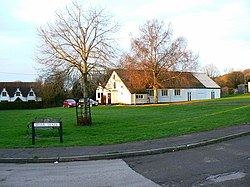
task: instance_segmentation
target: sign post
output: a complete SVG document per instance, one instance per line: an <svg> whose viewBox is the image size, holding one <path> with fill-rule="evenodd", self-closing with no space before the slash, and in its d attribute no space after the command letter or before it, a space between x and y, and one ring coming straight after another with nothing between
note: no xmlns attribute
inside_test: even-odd
<svg viewBox="0 0 250 187"><path fill-rule="evenodd" d="M60 138L60 143L63 143L63 138L62 123L61 119L45 118L36 118L32 123L32 145L35 145L35 139L36 133L36 129L40 129L45 130L49 129L50 130L54 130L56 128L58 129Z"/></svg>

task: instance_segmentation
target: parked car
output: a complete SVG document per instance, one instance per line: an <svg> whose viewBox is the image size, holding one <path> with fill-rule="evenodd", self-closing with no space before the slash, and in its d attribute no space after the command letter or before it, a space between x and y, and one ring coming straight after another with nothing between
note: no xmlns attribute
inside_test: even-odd
<svg viewBox="0 0 250 187"><path fill-rule="evenodd" d="M98 106L98 101L94 101L93 99L89 99L90 106Z"/></svg>
<svg viewBox="0 0 250 187"><path fill-rule="evenodd" d="M88 104L91 106L98 106L98 102L93 100L93 99L88 98ZM79 98L79 104L78 102L79 107L81 105L83 105L84 101L82 97L80 100Z"/></svg>
<svg viewBox="0 0 250 187"><path fill-rule="evenodd" d="M63 102L63 106L64 108L67 107L67 108L76 107L76 101L73 99L67 99Z"/></svg>

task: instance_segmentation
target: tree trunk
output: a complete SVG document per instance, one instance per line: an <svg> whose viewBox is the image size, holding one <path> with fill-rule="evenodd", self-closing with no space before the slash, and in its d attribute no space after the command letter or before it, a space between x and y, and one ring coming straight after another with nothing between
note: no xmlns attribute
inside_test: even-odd
<svg viewBox="0 0 250 187"><path fill-rule="evenodd" d="M87 73L84 73L83 76L83 94L84 108L84 118L87 118L88 117L88 113L87 109L88 105L88 99L87 84Z"/></svg>
<svg viewBox="0 0 250 187"><path fill-rule="evenodd" d="M91 125L92 122L91 115L90 107L88 99L88 94L87 77L87 73L83 73L82 76L83 93L83 106L80 107L82 107L81 110L80 115L78 112L78 125Z"/></svg>
<svg viewBox="0 0 250 187"><path fill-rule="evenodd" d="M83 107L82 105L80 116L78 116L78 125L91 125L92 121L91 119L90 104L88 100L88 93L87 76L87 65L86 61L85 61L82 72L82 78L83 94Z"/></svg>
<svg viewBox="0 0 250 187"><path fill-rule="evenodd" d="M158 91L157 87L153 87L154 93L154 104L157 104L158 102Z"/></svg>

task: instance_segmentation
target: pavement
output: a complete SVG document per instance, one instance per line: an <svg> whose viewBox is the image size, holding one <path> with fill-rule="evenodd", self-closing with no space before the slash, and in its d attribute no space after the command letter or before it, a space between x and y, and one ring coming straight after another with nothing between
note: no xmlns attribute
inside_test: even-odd
<svg viewBox="0 0 250 187"><path fill-rule="evenodd" d="M136 156L140 156L165 153L184 150L217 143L244 136L250 136L250 124L246 124L244 125L239 125L222 128L210 131L191 134L167 138L158 139L154 140L143 141L112 145L90 146L82 146L60 147L38 148L29 148L7 149L0 149L0 163L41 163L60 162L83 161L91 160L114 159L130 157Z"/></svg>

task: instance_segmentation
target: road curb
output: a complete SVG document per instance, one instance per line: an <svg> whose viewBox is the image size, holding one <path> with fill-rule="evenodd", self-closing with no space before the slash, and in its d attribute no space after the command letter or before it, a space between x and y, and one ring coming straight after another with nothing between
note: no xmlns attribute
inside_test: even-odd
<svg viewBox="0 0 250 187"><path fill-rule="evenodd" d="M84 161L96 160L113 159L132 157L138 156L142 156L158 154L170 152L174 152L184 150L205 146L225 141L233 139L244 136L250 135L250 131L245 131L247 132L243 132L225 136L218 138L211 139L207 140L203 140L195 143L185 144L170 147L166 147L154 149L143 150L135 151L131 151L112 153L93 155L80 156L62 157L40 158L0 158L0 163L44 163L63 162Z"/></svg>

